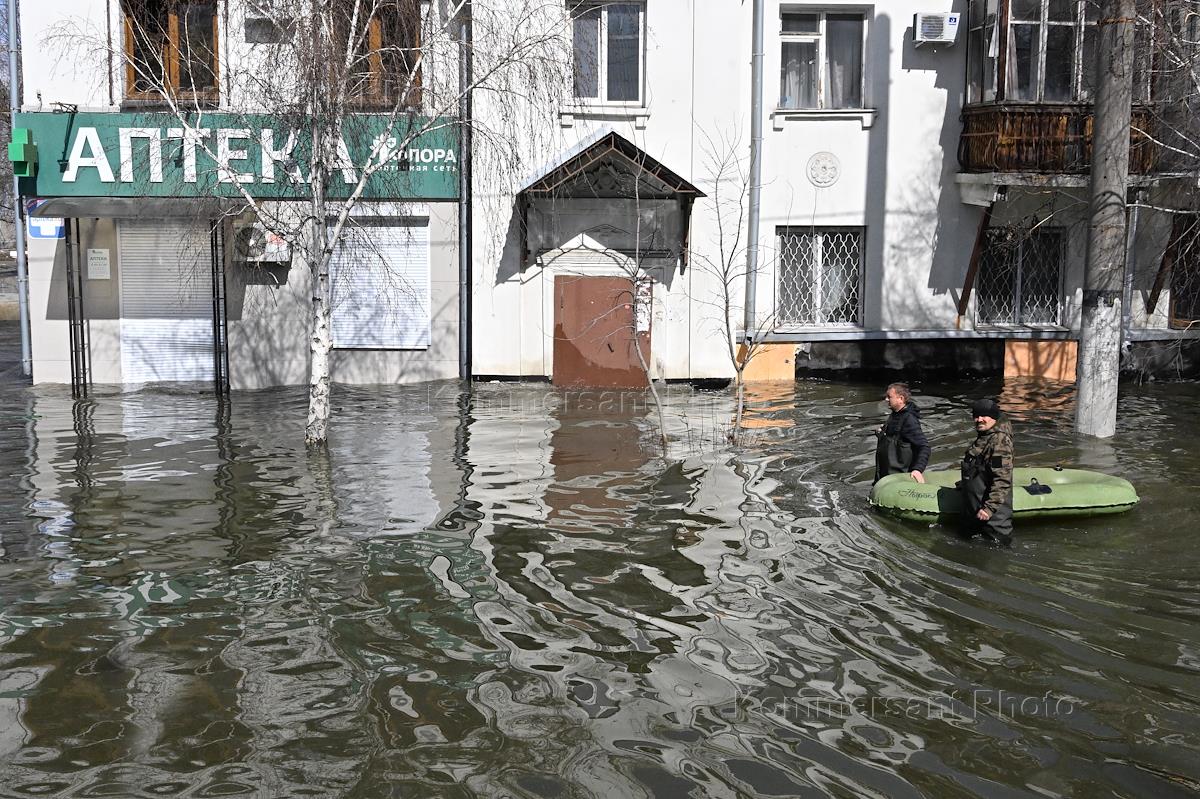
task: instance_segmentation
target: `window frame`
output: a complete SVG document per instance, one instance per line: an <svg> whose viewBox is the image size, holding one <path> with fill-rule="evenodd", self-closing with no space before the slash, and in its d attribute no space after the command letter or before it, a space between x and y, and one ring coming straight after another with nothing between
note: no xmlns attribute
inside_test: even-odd
<svg viewBox="0 0 1200 799"><path fill-rule="evenodd" d="M1174 330L1194 330L1200 327L1200 299L1193 299L1190 304L1198 309L1195 315L1180 314L1180 295L1184 287L1179 282L1186 279L1193 294L1200 294L1200 214L1182 214L1177 216L1172 225L1171 241L1168 245L1168 252L1174 258L1168 282L1169 295L1167 327ZM1181 279L1180 274L1187 274Z"/></svg>
<svg viewBox="0 0 1200 799"><path fill-rule="evenodd" d="M418 109L422 106L424 62L419 56L423 45L423 28L426 10L426 0L407 0L415 16L415 38L410 49L419 55L416 70L408 78L408 96L401 102L399 97L385 90L384 49L384 21L377 12L367 23L365 47L361 57L367 60L366 81L369 91L347 93L347 103L359 110L388 110L394 107L409 109ZM397 8L398 12L403 13L398 4L381 6L380 12L389 8Z"/></svg>
<svg viewBox="0 0 1200 799"><path fill-rule="evenodd" d="M1055 290L1057 295L1055 320L1051 322L1031 322L1025 320L1022 305L1026 255L1033 235L1023 235L1013 246L1016 251L1013 281L1010 291L1014 320L1009 322L982 319L981 310L983 293L980 289L982 281L983 265L975 281L975 321L978 328L1004 328L1021 327L1035 329L1058 329L1064 327L1063 323L1066 301L1065 285L1067 269L1067 255L1070 245L1070 228L1063 226L1042 226L1036 230L1042 234L1055 233L1058 237L1058 272ZM984 249L981 253L981 261L987 257L987 241L985 237ZM1003 228L990 228L985 232L998 231Z"/></svg>
<svg viewBox="0 0 1200 799"><path fill-rule="evenodd" d="M1074 19L1069 21L1050 20L1049 9L1052 0L1036 0L1040 6L1038 20L1015 20L1011 12L1011 0L1006 0L1010 12L1006 14L1007 32L1007 43L1013 42L1013 29L1023 26L1038 26L1037 53L1037 85L1034 97L1017 99L1012 101L1045 104L1084 102L1091 98L1084 90L1083 81L1086 66L1084 56L1084 43L1088 26L1098 24L1087 19L1088 10L1094 7L1088 0L1074 0L1075 8ZM1052 28L1072 28L1072 47L1070 97L1064 100L1045 100L1047 74L1046 69L1049 36ZM1005 84L1006 97L1011 91L1006 79ZM1006 58L1012 53L1006 53Z"/></svg>
<svg viewBox="0 0 1200 799"><path fill-rule="evenodd" d="M782 112L804 112L813 111L836 112L849 112L869 110L871 106L867 98L868 74L868 43L871 18L868 10L858 6L838 7L825 7L794 6L785 4L780 6L778 18L779 29L780 89L776 110ZM831 91L828 55L828 37L827 24L829 15L859 17L862 22L862 40L860 46L860 66L859 105L839 107L829 105L829 95ZM784 68L783 49L785 44L811 42L816 43L818 72L817 89L817 105L813 107L797 105L785 105L783 94ZM784 31L784 16L817 15L817 32L794 32Z"/></svg>
<svg viewBox="0 0 1200 799"><path fill-rule="evenodd" d="M855 319L851 321L816 321L808 322L783 319L780 313L780 298L784 296L782 258L777 256L775 272L775 293L777 330L812 329L844 329L862 330L865 323L864 292L866 276L867 240L867 227L863 225L827 225L821 226L799 225L778 225L775 230L777 253L781 254L783 250L783 239L787 236L811 236L811 245L814 249L812 258L814 279L810 291L810 305L814 311L814 318L821 315L816 311L825 310L820 304L825 273L824 262L824 236L831 234L856 234L858 238L858 253Z"/></svg>
<svg viewBox="0 0 1200 799"><path fill-rule="evenodd" d="M1098 31L1099 12L1095 10L1094 0L1075 0L1075 18L1071 21L1056 21L1048 19L1051 0L1038 0L1039 14L1037 20L1014 20L1012 12L1013 0L971 0L967 9L968 53L966 60L967 105L1002 102L1042 105L1088 104L1094 102L1095 80L1093 75L1090 88L1085 85L1085 74L1095 66L1087 64L1085 44L1089 29ZM1045 100L1047 44L1050 28L1073 27L1071 70L1071 96L1064 100ZM1015 65L1011 64L1015 29L1024 26L1037 26L1037 83L1033 98L1014 98L1015 80L1009 81L1010 74L1015 78ZM1135 44L1135 74L1134 103L1148 102L1151 96L1153 76L1151 47L1146 46L1153 41L1153 20L1149 25L1138 22ZM996 2L994 29L998 52L993 56L989 55L990 45L986 38L988 6ZM980 70L979 97L973 96L976 88L972 67L977 64ZM989 95L984 79L989 70L989 61L995 83ZM977 49L984 51L977 62L971 52ZM984 18L981 22L975 18L980 10Z"/></svg>
<svg viewBox="0 0 1200 799"><path fill-rule="evenodd" d="M582 106L607 106L617 108L639 108L645 106L647 66L647 0L579 0L569 3L567 10L572 24L572 84L570 90L570 103ZM609 14L612 7L625 5L638 7L638 35L637 58L638 65L637 96L634 100L608 100L608 69ZM600 16L597 33L597 95L593 98L576 94L574 85L576 54L574 40L574 20L580 13L599 8Z"/></svg>
<svg viewBox="0 0 1200 799"><path fill-rule="evenodd" d="M163 87L171 97L179 100L216 105L220 102L221 61L220 54L220 2L216 0L164 0L167 10L167 31L161 54L164 68ZM184 8L190 5L212 5L212 64L213 88L193 90L179 85L183 54L180 41L181 19L185 14ZM139 77L135 63L136 35L131 2L120 2L125 82L123 100L134 103L160 103L165 101L164 94L157 89L141 91L135 88Z"/></svg>

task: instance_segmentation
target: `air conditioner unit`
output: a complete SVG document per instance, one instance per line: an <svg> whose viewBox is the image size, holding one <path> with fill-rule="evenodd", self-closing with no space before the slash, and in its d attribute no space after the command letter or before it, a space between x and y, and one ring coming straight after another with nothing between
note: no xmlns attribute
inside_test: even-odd
<svg viewBox="0 0 1200 799"><path fill-rule="evenodd" d="M960 13L944 12L919 12L914 14L913 31L914 42L918 45L923 44L951 44L955 42L960 19Z"/></svg>
<svg viewBox="0 0 1200 799"><path fill-rule="evenodd" d="M280 236L270 231L262 223L244 223L234 227L234 250L235 260L246 263L267 264L280 264L289 263L291 259L291 248L288 242Z"/></svg>

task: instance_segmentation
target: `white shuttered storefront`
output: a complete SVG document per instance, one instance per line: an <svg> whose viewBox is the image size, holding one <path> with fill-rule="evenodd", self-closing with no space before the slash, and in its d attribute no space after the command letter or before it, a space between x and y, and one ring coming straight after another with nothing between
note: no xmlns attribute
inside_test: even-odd
<svg viewBox="0 0 1200 799"><path fill-rule="evenodd" d="M341 348L378 349L428 349L431 341L431 306L428 220L406 220L404 224L393 222L348 227L334 254L331 265L333 346Z"/></svg>
<svg viewBox="0 0 1200 799"><path fill-rule="evenodd" d="M165 381L210 381L214 379L214 351L212 309L212 271L209 229L207 223L188 220L159 219L151 221L118 220L118 247L121 311L121 355L123 383L131 384Z"/></svg>

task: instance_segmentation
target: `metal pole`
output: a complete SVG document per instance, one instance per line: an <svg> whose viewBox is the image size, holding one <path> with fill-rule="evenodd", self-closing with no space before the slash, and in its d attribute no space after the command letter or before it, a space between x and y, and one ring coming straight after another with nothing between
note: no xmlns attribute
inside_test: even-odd
<svg viewBox="0 0 1200 799"><path fill-rule="evenodd" d="M473 40L471 3L467 0L463 5L459 59L460 96L459 103L460 131L460 150L459 247L459 379L470 381L472 374L471 338L472 334L471 315L472 301L472 187L471 166L472 143L471 130L472 100L470 88L473 78L472 50Z"/></svg>
<svg viewBox="0 0 1200 799"><path fill-rule="evenodd" d="M757 329L756 310L756 281L758 266L761 182L762 121L763 113L764 5L764 0L753 0L753 24L751 110L751 148L749 188L747 268L745 284L744 321L743 335L747 344L752 343Z"/></svg>
<svg viewBox="0 0 1200 799"><path fill-rule="evenodd" d="M14 208L13 214L17 273L17 286L21 343L21 362L23 375L29 378L32 374L32 364L29 319L27 261L24 222L20 192L19 179L14 175L12 184ZM16 114L20 107L19 98L20 94L18 60L17 0L8 0L8 51L10 132L16 125Z"/></svg>

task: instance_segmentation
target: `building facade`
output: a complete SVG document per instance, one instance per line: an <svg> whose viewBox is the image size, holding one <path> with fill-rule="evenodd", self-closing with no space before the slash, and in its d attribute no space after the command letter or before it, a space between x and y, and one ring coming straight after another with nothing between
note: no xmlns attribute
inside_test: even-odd
<svg viewBox="0 0 1200 799"><path fill-rule="evenodd" d="M760 332L798 366L831 367L962 365L1072 378L1083 303L1097 3L1001 0L787 3L765 3L763 182L755 304ZM636 324L655 376L671 379L729 377L733 367L721 333L728 322L741 336L742 280L729 304L711 266L745 259L746 179L750 129L750 5L648 0L613 4L571 3L571 80L531 161L545 163L522 184L475 181L477 216L496 220L475 230L476 267L474 333L476 373L527 376L575 375L581 347L562 345L575 329L593 329L600 296L618 292L604 278L629 274L629 262L645 262L654 312ZM1165 159L1163 110L1183 76L1170 65L1195 63L1186 47L1193 18L1169 2L1144 2L1139 8L1128 275L1123 296L1125 341L1172 341L1190 337L1197 287L1191 251L1195 166ZM662 185L633 189L629 177L646 159L671 171L687 186L673 195ZM590 348L603 361L612 331L602 325ZM600 187L622 163L627 186L614 192ZM624 140L625 158L609 156L612 131ZM1197 148L1179 136L1174 152ZM630 347L622 363L637 366Z"/></svg>
<svg viewBox="0 0 1200 799"><path fill-rule="evenodd" d="M137 385L160 382L209 382L240 389L308 382L314 274L297 255L307 245L305 219L313 214L308 112L292 110L302 92L306 53L288 41L294 3L75 0L22 6L23 112L16 123L33 148L34 173L22 181L29 219L30 304L35 381ZM328 267L332 304L331 378L342 383L406 382L458 376L457 137L454 121L427 113L441 105L434 91L421 92L419 70L403 58L424 45L408 26L413 4L387 3L359 25L354 66L328 84L346 91L325 205L328 232L341 225ZM387 162L367 177L372 159Z"/></svg>
<svg viewBox="0 0 1200 799"><path fill-rule="evenodd" d="M761 224L754 280L745 281L751 98L751 4L691 0L565 1L561 8L494 0L475 3L475 75L500 75L506 55L526 70L523 84L482 82L473 96L469 233L460 249L456 185L383 187L355 210L357 234L339 252L346 301L335 310L334 381L385 382L453 377L459 369L459 261L465 258L471 280L466 354L475 377L551 378L564 385L643 386L647 377L680 380L731 377L748 285L753 285L758 332L794 363L901 366L929 357L926 343L996 351L1043 341L1064 375L1079 334L1083 291L1097 12L1092 1L1013 0L765 3ZM163 117L158 134L119 132L105 151L131 154L141 195L50 198L31 223L63 236L30 240L35 381L66 381L86 348L91 380L113 384L210 377L200 366L167 367L225 354L231 385L250 388L308 379L309 273L286 259L239 257L236 238L257 221L223 180L241 164L252 189L287 160L274 157L285 132L277 124L214 126L213 192L154 194L190 161L164 156L157 182L150 145L184 126ZM151 7L171 20L156 75L211 114L259 112L245 77L280 45L265 4L228 0L126 3L75 0L22 9L22 40L65 43L67 31L90 31L106 45L65 61L62 47L24 48L24 108L35 115L112 114L128 129L144 130L158 90L130 65L141 58L136 15ZM1200 308L1200 260L1192 255L1194 174L1185 136L1162 146L1188 107L1172 103L1183 78L1166 55L1194 23L1165 0L1146 0L1139 13L1129 260L1123 299L1126 341L1186 339ZM388 69L413 72L405 52L426 58L412 111L455 114L456 87L460 32L428 6L418 38L388 50L397 26L384 23L366 38L381 55L365 59L366 94L388 92ZM51 153L39 139L43 170L70 170L77 124ZM536 47L499 54L497 42L537 29ZM84 174L97 175L96 149L85 142L76 152ZM211 46L186 50L170 38L181 30ZM378 270L363 266L362 250L377 250ZM163 255L183 241L192 261ZM455 153L452 143L423 149Z"/></svg>

